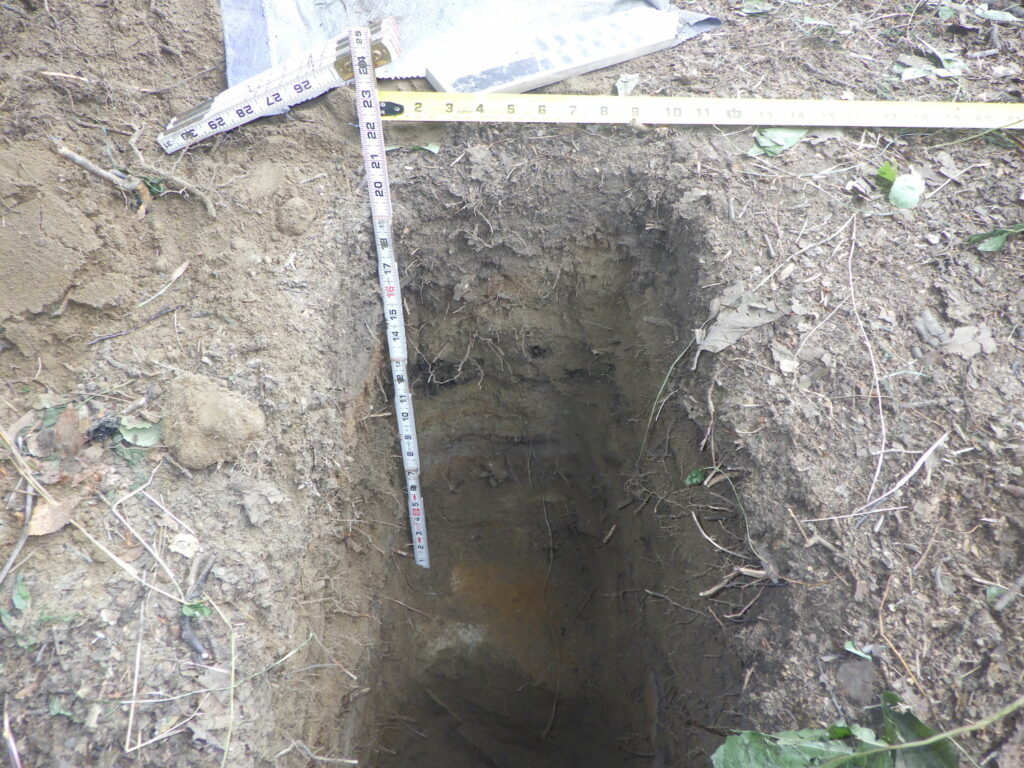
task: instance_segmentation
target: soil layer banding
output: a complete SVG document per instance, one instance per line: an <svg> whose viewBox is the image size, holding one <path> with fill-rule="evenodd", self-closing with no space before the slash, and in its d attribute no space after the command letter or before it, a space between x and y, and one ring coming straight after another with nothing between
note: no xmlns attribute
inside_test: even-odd
<svg viewBox="0 0 1024 768"><path fill-rule="evenodd" d="M404 572L392 583L380 687L366 745L368 761L380 766L419 764L522 766L673 764L701 746L703 735L683 722L703 719L713 700L733 683L731 664L705 665L709 642L720 645L711 615L652 599L685 585L686 574L711 565L706 547L691 535L669 531L652 511L637 460L648 414L666 369L664 357L676 340L666 328L686 327L701 229L685 219L655 223L657 211L631 211L626 192L604 178L562 178L548 206L539 210L526 200L504 199L500 210L468 211L411 228L405 244L423 260L405 289L414 298L409 327L418 378L414 380L433 561L430 572ZM677 435L659 436L660 459L673 464L677 485L696 459L692 430L680 422Z"/></svg>

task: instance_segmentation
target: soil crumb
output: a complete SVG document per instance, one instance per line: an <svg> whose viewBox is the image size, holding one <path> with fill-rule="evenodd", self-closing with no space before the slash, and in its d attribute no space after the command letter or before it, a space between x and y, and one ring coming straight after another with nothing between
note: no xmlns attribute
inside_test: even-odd
<svg viewBox="0 0 1024 768"><path fill-rule="evenodd" d="M217 463L234 459L241 455L249 443L265 426L264 415L253 402L219 384L211 378L197 374L182 374L173 381L168 398L165 425L165 440L179 462L190 469L201 469Z"/></svg>

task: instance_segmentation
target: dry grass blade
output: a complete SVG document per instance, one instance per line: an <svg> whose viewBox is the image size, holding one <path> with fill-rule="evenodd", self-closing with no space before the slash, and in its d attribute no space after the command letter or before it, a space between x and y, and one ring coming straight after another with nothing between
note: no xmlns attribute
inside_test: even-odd
<svg viewBox="0 0 1024 768"><path fill-rule="evenodd" d="M73 519L69 519L68 523L72 525L119 568L131 578L151 590L180 603L184 603L184 600L148 582L140 576L136 568L119 557L81 525ZM4 430L0 427L0 440L7 448L10 453L10 457L21 477L49 504L56 508L60 504L47 489L38 482L32 474L32 470L27 464L17 448Z"/></svg>
<svg viewBox="0 0 1024 768"><path fill-rule="evenodd" d="M3 737L9 761L11 764L12 768L22 768L22 764L18 750L17 744L10 726L7 703L7 697L5 696L4 701L3 724Z"/></svg>
<svg viewBox="0 0 1024 768"><path fill-rule="evenodd" d="M186 260L173 272L168 282L158 291L153 295L137 304L135 308L140 308L162 295L165 292L183 275L190 265L190 261Z"/></svg>
<svg viewBox="0 0 1024 768"><path fill-rule="evenodd" d="M850 244L847 261L847 271L849 294L853 312L863 341L867 350L872 369L872 390L876 396L880 436L880 446L876 465L869 490L867 495L869 500L873 494L880 475L884 459L888 436L882 400L882 394L877 362L873 347L859 310L853 279L853 257L857 247L856 228L856 217L850 217L853 223L850 236Z"/></svg>

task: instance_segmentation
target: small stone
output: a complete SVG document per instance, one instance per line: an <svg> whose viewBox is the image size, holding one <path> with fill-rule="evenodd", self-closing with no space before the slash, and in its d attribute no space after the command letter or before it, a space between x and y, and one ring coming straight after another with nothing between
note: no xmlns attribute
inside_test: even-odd
<svg viewBox="0 0 1024 768"><path fill-rule="evenodd" d="M315 210L307 201L299 197L293 197L285 202L279 209L277 215L277 229L285 235L300 236L308 229L315 215Z"/></svg>

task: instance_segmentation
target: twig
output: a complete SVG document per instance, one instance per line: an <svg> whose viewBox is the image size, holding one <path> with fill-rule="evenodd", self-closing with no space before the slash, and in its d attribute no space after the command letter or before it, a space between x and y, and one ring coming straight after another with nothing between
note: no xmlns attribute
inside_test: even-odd
<svg viewBox="0 0 1024 768"><path fill-rule="evenodd" d="M2 569L0 569L0 586L2 586L6 578L9 574L17 558L28 539L33 508L34 496L33 490L30 485L25 495L24 510L24 519L21 531L18 539L12 549Z"/></svg>
<svg viewBox="0 0 1024 768"><path fill-rule="evenodd" d="M410 611L420 614L436 622L437 622L437 619L424 611L413 607L399 600L388 597L381 598L395 603L405 608Z"/></svg>
<svg viewBox="0 0 1024 768"><path fill-rule="evenodd" d="M359 760L348 758L333 758L319 755L315 753L301 741L292 741L291 745L278 753L273 757L279 758L289 753L294 749L298 750L303 756L309 760L331 764L352 765L359 765ZM428 690L428 695L431 695Z"/></svg>
<svg viewBox="0 0 1024 768"><path fill-rule="evenodd" d="M650 596L665 600L675 607L702 617L707 619L707 616L702 612L684 605L663 594L644 589L645 593Z"/></svg>
<svg viewBox="0 0 1024 768"><path fill-rule="evenodd" d="M863 511L859 511L852 513L840 515L806 519L799 520L803 523L813 523L852 518L870 514L878 514L906 509L905 505L888 507Z"/></svg>
<svg viewBox="0 0 1024 768"><path fill-rule="evenodd" d="M19 754L16 741L10 727L8 711L8 701L5 694L4 701L3 724L3 737L9 761L10 761L12 768L22 768L22 764Z"/></svg>
<svg viewBox="0 0 1024 768"><path fill-rule="evenodd" d="M129 334L169 313L182 308L185 304L179 304L174 306L163 309L152 315L129 329L97 337L86 343L86 346L91 346L101 342Z"/></svg>
<svg viewBox="0 0 1024 768"><path fill-rule="evenodd" d="M887 440L887 428L884 415L881 386L879 379L877 363L872 345L859 311L853 280L852 261L857 245L856 236L856 219L853 215L847 264L848 281L852 310L856 320L864 343L867 349L871 365L873 381L873 387L876 394L880 431L880 448L876 465L868 493L868 499L873 495L882 468Z"/></svg>
<svg viewBox="0 0 1024 768"><path fill-rule="evenodd" d="M948 430L934 442L919 458L909 472L902 476L890 490L878 497L870 501L854 510L854 514L858 513L878 503L892 495L909 482L913 477L925 464L931 456L946 440L949 434Z"/></svg>
<svg viewBox="0 0 1024 768"><path fill-rule="evenodd" d="M138 127L128 143L135 155L137 163L141 169L175 185L192 195L202 202L208 215L212 218L217 218L216 210L212 201L207 194L200 189L195 183L186 180L167 171L158 168L147 162L135 143L141 135L142 129Z"/></svg>
<svg viewBox="0 0 1024 768"><path fill-rule="evenodd" d="M122 191L135 193L139 196L140 204L137 212L140 217L145 215L148 203L152 200L152 196L144 181L134 181L122 177L110 171L104 170L91 161L59 144L54 143L54 151L59 155L79 166L88 172L112 184Z"/></svg>
<svg viewBox="0 0 1024 768"><path fill-rule="evenodd" d="M227 691L239 686L268 672L282 664L311 642L313 635L311 634L305 641L276 661L261 670L240 679L225 687L213 688L206 688L171 696L152 699L143 699L137 700L137 704L153 704L170 702L190 697L190 696ZM118 702L120 705L129 704L132 700L125 699Z"/></svg>
<svg viewBox="0 0 1024 768"><path fill-rule="evenodd" d="M127 528L134 537L149 553L166 574L171 582L174 586L180 598L184 601L184 594L179 585L173 572L160 556L158 552L144 539L140 535L126 518L117 509L117 503L109 505L110 511L119 522ZM102 494L98 494L102 498Z"/></svg>
<svg viewBox="0 0 1024 768"><path fill-rule="evenodd" d="M125 739L125 752L131 752L133 749L131 745L131 739L134 722L136 706L134 702L137 698L141 667L141 658L145 621L145 610L149 593L145 593L140 605L139 624L132 689L132 703L129 708L128 720Z"/></svg>
<svg viewBox="0 0 1024 768"><path fill-rule="evenodd" d="M107 181L122 190L128 192L138 192L138 185L145 186L140 182L134 183L130 180L121 177L109 171L104 170L91 161L59 144L54 144L54 151L59 155L69 160L94 175Z"/></svg>
<svg viewBox="0 0 1024 768"><path fill-rule="evenodd" d="M691 509L691 515L699 531L703 537L717 549L730 555L738 558L742 560L751 560L751 558L742 554L724 547L712 539L704 530L700 523L694 510Z"/></svg>
<svg viewBox="0 0 1024 768"><path fill-rule="evenodd" d="M136 305L136 308L140 308L157 298L169 289L178 278L187 270L190 265L189 261L185 260L172 274L167 284L162 287L158 292Z"/></svg>
<svg viewBox="0 0 1024 768"><path fill-rule="evenodd" d="M225 766L228 760L234 727L235 701L234 695L236 670L235 633L234 628L218 605L212 599L208 598L210 603L228 628L229 636L230 658L229 687L228 686L229 704L228 711L229 723L224 742L224 751L221 763L221 768Z"/></svg>

